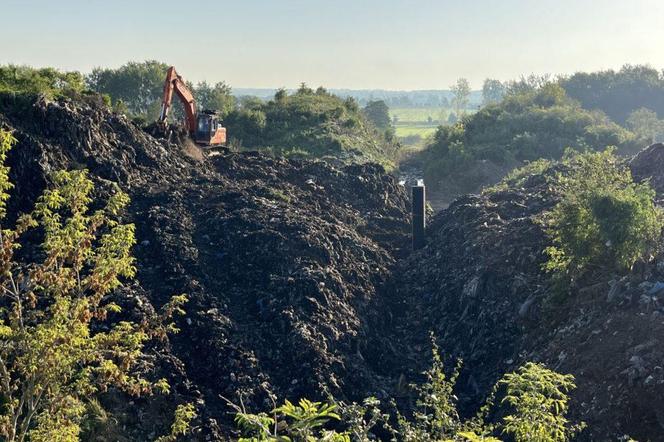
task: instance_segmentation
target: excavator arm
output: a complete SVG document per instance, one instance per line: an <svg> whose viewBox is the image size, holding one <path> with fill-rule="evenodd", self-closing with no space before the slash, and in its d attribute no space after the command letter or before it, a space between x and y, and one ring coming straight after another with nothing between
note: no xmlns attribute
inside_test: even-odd
<svg viewBox="0 0 664 442"><path fill-rule="evenodd" d="M226 141L226 129L221 125L216 113L212 111L205 111L198 113L193 93L189 89L181 76L177 74L174 67L169 67L164 85L161 112L158 121L160 127L165 128L168 115L172 105L173 93L179 97L183 104L186 115L186 121L188 132L191 137L197 144L205 146L212 146L223 145Z"/></svg>
<svg viewBox="0 0 664 442"><path fill-rule="evenodd" d="M164 86L162 104L160 116L158 121L162 123L166 122L172 104L172 100L174 92L179 97L183 104L186 115L186 121L188 129L191 133L195 132L197 126L195 98L180 75L177 74L174 67L171 66L168 70Z"/></svg>

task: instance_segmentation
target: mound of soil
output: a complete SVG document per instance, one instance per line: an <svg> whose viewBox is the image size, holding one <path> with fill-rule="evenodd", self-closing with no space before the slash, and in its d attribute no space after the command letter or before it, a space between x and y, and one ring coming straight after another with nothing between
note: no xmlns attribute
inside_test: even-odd
<svg viewBox="0 0 664 442"><path fill-rule="evenodd" d="M340 398L391 397L410 402L407 384L418 379L430 362L428 334L432 330L449 357L465 360L459 394L464 411L472 412L498 378L527 361L541 361L561 372L575 374L578 386L572 397L572 416L589 424L581 440L614 440L627 434L639 440L658 440L664 429L664 256L639 266L630 275L595 274L566 296L554 298L549 277L540 270L548 240L537 220L559 200L546 179L555 169L527 178L522 185L479 195L462 196L435 217L428 229L428 245L420 251L409 253L408 195L380 166L368 164L337 167L323 162L276 158L253 153L202 151L178 142L154 138L124 118L91 104L0 95L0 126L11 129L18 141L8 157L14 187L9 205L10 217L30 209L56 169L88 168L102 198L113 180L133 198L125 218L136 224L138 275L116 294L126 317L141 318L163 305L173 294L188 293L187 314L177 320L181 331L167 342L152 344L140 369L153 378L168 377L174 393L153 399L131 399L110 392L103 402L114 414L116 430L129 440L150 440L167 431L175 404L194 401L200 415L193 440L225 440L232 436L230 411L223 398L242 399L250 410L269 410L272 398L321 398L326 390ZM661 201L664 194L664 145L643 150L630 164L638 180L650 179Z"/></svg>
<svg viewBox="0 0 664 442"><path fill-rule="evenodd" d="M29 209L48 182L50 171L86 167L103 195L106 182L115 181L133 198L126 218L136 224L138 277L119 294L132 315L161 306L172 294L188 294L187 314L177 321L181 331L168 342L154 347L146 364L155 377L166 374L174 385L175 394L158 402L134 401L119 408L117 397L105 400L129 424L130 440L142 440L165 431L174 403L195 399L201 416L197 438L208 440L228 437L229 410L221 396L237 401L240 395L249 408L262 411L271 405L270 396L282 398L321 397L324 389L340 397L361 397L381 391L384 381L370 370L360 351L367 341L366 319L376 315L377 290L390 275L390 268L408 245L408 202L406 192L378 165L336 167L320 162L279 159L256 154L221 152L196 158L176 145L152 137L123 117L94 106L67 101L28 100L4 97L0 102L0 125L13 131L18 143L10 152L11 180L16 183L9 209L14 214Z"/></svg>
<svg viewBox="0 0 664 442"><path fill-rule="evenodd" d="M578 388L572 395L573 419L586 421L588 427L579 440L598 441L615 440L627 434L638 440L658 440L664 429L663 399L664 395L664 281L664 256L648 264L641 264L629 275L619 276L608 273L594 274L569 293L557 296L549 277L540 267L545 260L544 249L550 244L538 219L560 199L546 182L561 166L555 166L542 174L529 177L521 187L461 197L436 216L428 229L428 244L424 249L399 262L385 296L390 299L392 315L381 327L396 330L389 346L384 346L377 366L391 367L393 377L403 372L412 380L429 362L428 331L433 331L450 359L462 358L464 365L459 385L462 407L468 412L474 411L498 379L528 361L539 361L560 372L574 374ZM663 145L644 150L632 163L633 175L639 179L650 179L662 198L661 171L664 166Z"/></svg>

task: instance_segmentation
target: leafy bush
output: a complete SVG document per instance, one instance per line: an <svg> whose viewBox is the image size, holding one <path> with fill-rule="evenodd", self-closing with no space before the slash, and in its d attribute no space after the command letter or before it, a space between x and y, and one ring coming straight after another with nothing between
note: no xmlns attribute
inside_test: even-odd
<svg viewBox="0 0 664 442"><path fill-rule="evenodd" d="M567 393L575 388L574 379L572 375L561 375L550 370L540 364L532 363L527 363L515 373L506 374L500 382L506 387L507 392L503 402L513 407L514 413L503 417L504 426L503 432L510 435L518 442L564 442L569 440L582 430L584 425L571 425L565 416L568 410L569 399Z"/></svg>
<svg viewBox="0 0 664 442"><path fill-rule="evenodd" d="M326 440L364 442L378 439L374 432L378 429L392 434L394 441L413 442L437 441L442 442L501 442L496 436L503 434L510 435L515 442L567 442L582 429L583 425L574 425L566 419L569 399L567 393L575 388L573 376L557 374L540 364L527 363L515 373L505 375L496 385L487 399L485 404L473 418L464 420L460 417L454 392L461 365L460 361L448 377L437 346L432 336L432 366L424 373L426 381L419 385L411 385L418 397L412 414L405 416L398 411L394 414L384 413L379 409L380 403L376 398L368 398L361 404L336 403L331 397L332 406L303 400L298 407L287 401L285 405L274 409L272 417L265 413L249 414L243 407L229 403L236 411L236 422L245 437L239 440L250 442L303 441ZM487 418L494 407L495 395L505 389L504 399L500 403L510 407L501 423L491 423ZM323 426L331 420L341 420L340 424L347 429L344 433L323 430ZM340 414L331 412L338 408Z"/></svg>
<svg viewBox="0 0 664 442"><path fill-rule="evenodd" d="M660 142L664 140L664 119L659 119L657 113L646 108L639 108L631 113L627 119L627 126L634 132L650 143L656 142Z"/></svg>
<svg viewBox="0 0 664 442"><path fill-rule="evenodd" d="M243 406L236 406L231 403L236 411L235 422L246 436L239 439L240 442L287 442L291 441L298 442L323 441L336 442L351 442L346 432L341 434L334 431L326 430L322 428L331 420L339 420L339 416L335 411L336 405L324 404L303 399L296 406L287 400L283 405L274 409L271 416L265 413L255 414L247 413Z"/></svg>
<svg viewBox="0 0 664 442"><path fill-rule="evenodd" d="M167 331L176 331L169 319L187 299L181 296L173 298L164 308L163 313L140 324L123 321L105 324L105 328L92 327L93 323L105 322L109 314L118 313L121 307L108 300L108 295L121 284L121 279L132 277L135 271L131 249L134 244L134 225L119 222L119 215L129 200L117 187L102 209L90 211L94 186L85 171L61 172L52 175L53 187L44 192L31 213L19 217L14 229L4 225L0 233L0 340L0 395L2 402L0 413L0 435L8 442L28 440L32 442L53 441L78 442L87 400L112 386L135 396L156 391L168 392L168 384L163 379L154 383L133 374L132 370L140 360L144 344L151 338L164 338ZM0 222L6 223L5 205L12 186L8 178L9 169L4 164L7 152L15 141L9 133L0 130ZM41 256L28 263L14 254L19 248L35 246L21 239L42 236L41 254L27 254Z"/></svg>
<svg viewBox="0 0 664 442"><path fill-rule="evenodd" d="M294 151L305 152L310 156L319 158L329 156L348 162L376 161L390 168L394 167L392 160L396 147L388 132L378 130L365 116L353 99L344 100L327 92L321 88L315 91L303 85L298 91L290 95L283 90L277 92L273 100L264 103L255 102L237 109L227 116L224 123L227 127L230 139L239 140L243 148L262 150L267 149L278 155Z"/></svg>
<svg viewBox="0 0 664 442"><path fill-rule="evenodd" d="M664 221L661 210L654 205L655 193L647 183L634 183L628 168L610 149L603 152L568 153L563 161L565 172L559 172L555 180L555 185L562 194L562 199L545 219L547 231L554 244L546 249L549 259L544 268L572 281L587 270L598 267L621 271L628 270L639 259L647 259L656 251Z"/></svg>
<svg viewBox="0 0 664 442"><path fill-rule="evenodd" d="M189 404L181 404L176 408L174 418L169 435L158 438L155 442L176 442L179 440L179 436L183 436L189 433L191 421L197 417L197 413L193 404L187 403Z"/></svg>
<svg viewBox="0 0 664 442"><path fill-rule="evenodd" d="M553 162L544 158L528 163L522 167L514 169L505 176L498 184L484 189L484 192L489 193L506 190L511 187L519 188L524 184L529 177L543 173L546 170L550 168Z"/></svg>
<svg viewBox="0 0 664 442"><path fill-rule="evenodd" d="M83 75L78 72L63 72L53 68L42 68L38 69L27 66L11 65L0 66L0 92L33 93L38 93L45 94L51 97L80 94L85 91L85 84Z"/></svg>
<svg viewBox="0 0 664 442"><path fill-rule="evenodd" d="M423 153L424 173L428 185L459 193L477 191L480 187L497 181L510 170L524 163L543 159L560 159L566 148L598 150L610 146L617 146L626 152L632 152L641 146L634 134L613 123L602 113L585 110L566 96L564 90L556 84L548 83L537 89L526 89L519 93L509 93L501 103L488 105L476 113L465 117L456 125L439 127L433 140Z"/></svg>

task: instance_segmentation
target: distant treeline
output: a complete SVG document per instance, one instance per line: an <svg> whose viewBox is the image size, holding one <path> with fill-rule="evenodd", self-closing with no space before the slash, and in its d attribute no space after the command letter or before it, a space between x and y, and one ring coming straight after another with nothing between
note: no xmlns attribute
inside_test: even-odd
<svg viewBox="0 0 664 442"><path fill-rule="evenodd" d="M397 91L377 89L373 90L338 89L329 89L329 92L343 98L353 97L360 105L364 106L371 102L378 101L383 101L391 108L408 108L412 107L419 108L425 107L432 108L446 108L451 106L454 94L451 90L431 90ZM236 97L253 96L266 100L272 98L278 89L234 88L233 93ZM482 101L482 92L478 90L470 92L469 103L469 108L474 109L481 105ZM287 89L290 94L296 90Z"/></svg>
<svg viewBox="0 0 664 442"><path fill-rule="evenodd" d="M610 70L588 73L577 73L568 78L562 79L561 84L571 98L578 100L584 108L602 110L613 120L622 124L626 122L633 111L642 108L646 108L657 113L660 118L664 118L664 70L660 71L649 66L635 65L626 65L618 71Z"/></svg>

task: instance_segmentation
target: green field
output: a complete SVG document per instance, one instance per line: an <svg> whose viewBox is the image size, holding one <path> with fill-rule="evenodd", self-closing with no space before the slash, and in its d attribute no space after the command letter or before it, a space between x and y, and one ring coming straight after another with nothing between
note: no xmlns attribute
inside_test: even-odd
<svg viewBox="0 0 664 442"><path fill-rule="evenodd" d="M429 107L423 107L419 108L390 108L390 114L397 136L403 144L413 146L421 146L425 142L427 137L431 136L441 124L448 124L448 118L453 111L451 108ZM474 112L474 110L466 110L465 113L469 114Z"/></svg>
<svg viewBox="0 0 664 442"><path fill-rule="evenodd" d="M396 136L400 138L416 135L420 136L423 139L435 133L437 126L403 126L397 125L395 130L396 132Z"/></svg>
<svg viewBox="0 0 664 442"><path fill-rule="evenodd" d="M397 125L402 124L406 125L409 123L425 124L429 122L429 118L431 118L432 124L438 125L442 121L446 122L450 112L450 109L446 108L394 108L390 110L390 117L394 120L395 115L397 118Z"/></svg>
<svg viewBox="0 0 664 442"><path fill-rule="evenodd" d="M390 109L390 116L393 122L397 136L403 144L411 146L421 146L429 136L434 134L438 126L442 123L446 123L451 109L434 107L432 108L396 108Z"/></svg>

